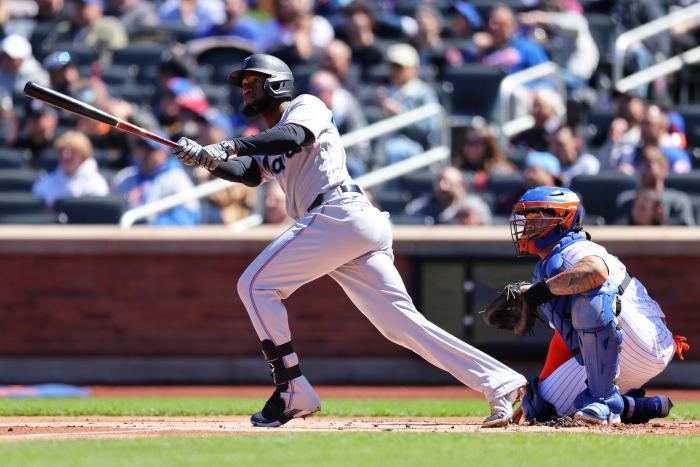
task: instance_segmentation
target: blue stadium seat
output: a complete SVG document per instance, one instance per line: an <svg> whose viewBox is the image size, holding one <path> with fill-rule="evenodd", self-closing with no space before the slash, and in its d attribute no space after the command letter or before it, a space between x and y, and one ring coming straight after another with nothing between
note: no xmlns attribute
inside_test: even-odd
<svg viewBox="0 0 700 467"><path fill-rule="evenodd" d="M687 173L680 174L676 173L669 174L665 181L665 187L679 190L691 194L696 194L700 195L700 168Z"/></svg>
<svg viewBox="0 0 700 467"><path fill-rule="evenodd" d="M636 189L639 182L638 177L634 176L630 176L614 171L605 171L595 175L581 175L573 179L570 186L571 190L578 194L586 210L586 214L601 216L607 224L613 224L618 216L616 206L616 201L619 194L624 191Z"/></svg>
<svg viewBox="0 0 700 467"><path fill-rule="evenodd" d="M153 42L140 43L132 44L125 48L114 51L113 56L113 65L136 65L140 67L154 66L160 63L161 57L167 48L163 43Z"/></svg>
<svg viewBox="0 0 700 467"><path fill-rule="evenodd" d="M598 46L601 62L610 62L611 58L611 51L613 50L614 40L616 36L616 25L613 16L601 13L586 13L585 16L588 22L590 32L595 42Z"/></svg>
<svg viewBox="0 0 700 467"><path fill-rule="evenodd" d="M187 25L179 21L166 21L158 25L150 26L140 26L132 28L129 32L129 38L131 43L146 42L165 42L163 43L177 42L184 43L194 38L197 32L197 28L192 26Z"/></svg>
<svg viewBox="0 0 700 467"><path fill-rule="evenodd" d="M603 144L607 137L610 125L615 117L614 111L609 109L592 109L588 112L587 119L588 128L586 130L586 134L585 138L590 146L595 147L599 147Z"/></svg>
<svg viewBox="0 0 700 467"><path fill-rule="evenodd" d="M118 224L121 217L128 207L126 201L122 196L116 195L110 195L106 196L88 196L72 198L68 198L57 200L54 205L54 210L57 214L60 222L70 224Z"/></svg>
<svg viewBox="0 0 700 467"><path fill-rule="evenodd" d="M495 198L494 214L498 214L509 215L512 211L513 206L525 191L525 182L522 173L517 172L512 174L494 175L489 177L486 187L486 191L493 194Z"/></svg>
<svg viewBox="0 0 700 467"><path fill-rule="evenodd" d="M444 72L444 86L447 92L451 93L451 113L459 115L479 115L489 119L492 115L498 98L500 84L506 73L502 68L486 66L478 64L465 64L458 67L448 67Z"/></svg>
<svg viewBox="0 0 700 467"><path fill-rule="evenodd" d="M681 105L674 108L677 111L682 115L685 122L685 127L687 143L688 147L700 147L700 104L691 104L689 105Z"/></svg>
<svg viewBox="0 0 700 467"><path fill-rule="evenodd" d="M108 85L122 85L130 83L134 83L139 70L138 66L134 65L112 65L101 70L101 79Z"/></svg>
<svg viewBox="0 0 700 467"><path fill-rule="evenodd" d="M38 176L38 172L31 169L2 169L0 172L0 192L31 192L32 187Z"/></svg>
<svg viewBox="0 0 700 467"><path fill-rule="evenodd" d="M27 192L0 192L0 215L19 214L42 213L46 212L46 206L44 200Z"/></svg>
<svg viewBox="0 0 700 467"><path fill-rule="evenodd" d="M377 203L383 211L386 211L393 215L396 214L402 214L410 198L403 192L396 190L385 190L374 192L374 197Z"/></svg>
<svg viewBox="0 0 700 467"><path fill-rule="evenodd" d="M28 167L28 161L31 154L29 150L21 148L14 148L0 147L0 169L19 169Z"/></svg>
<svg viewBox="0 0 700 467"><path fill-rule="evenodd" d="M398 185L401 190L410 193L413 198L418 197L424 194L432 191L434 182L438 176L429 169L421 169L423 170L418 170L405 175L398 179Z"/></svg>
<svg viewBox="0 0 700 467"><path fill-rule="evenodd" d="M48 212L41 212L39 213L26 213L14 214L0 215L0 224L30 225L36 225L59 224L58 219L56 215Z"/></svg>
<svg viewBox="0 0 700 467"><path fill-rule="evenodd" d="M99 48L81 45L77 45L71 42L55 43L44 42L39 53L38 59L42 60L53 52L58 51L68 51L76 65L90 65L99 60Z"/></svg>

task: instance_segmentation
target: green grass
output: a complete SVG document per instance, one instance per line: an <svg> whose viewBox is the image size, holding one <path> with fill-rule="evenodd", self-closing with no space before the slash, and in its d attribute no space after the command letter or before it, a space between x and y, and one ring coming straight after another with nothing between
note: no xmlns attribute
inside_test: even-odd
<svg viewBox="0 0 700 467"><path fill-rule="evenodd" d="M248 415L259 410L264 403L264 399L242 398L61 398L59 399L8 399L0 400L0 416L86 416L95 415L118 416L203 416ZM386 400L364 399L323 399L321 416L377 416L452 417L483 416L488 415L488 406L485 400L461 399L428 399L410 400L406 399ZM677 402L671 412L671 418L682 419L700 419L700 402Z"/></svg>
<svg viewBox="0 0 700 467"><path fill-rule="evenodd" d="M700 443L697 436L604 436L593 434L466 434L444 433L282 433L266 435L193 438L171 437L139 439L46 441L0 444L0 455L3 467L63 466L137 466L141 467L182 466L320 466L484 466L519 465L552 466L573 465L654 467L689 462L700 457Z"/></svg>

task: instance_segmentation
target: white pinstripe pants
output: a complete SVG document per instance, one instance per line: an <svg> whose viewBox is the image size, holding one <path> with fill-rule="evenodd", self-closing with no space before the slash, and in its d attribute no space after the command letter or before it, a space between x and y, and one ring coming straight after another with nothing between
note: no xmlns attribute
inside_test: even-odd
<svg viewBox="0 0 700 467"><path fill-rule="evenodd" d="M617 380L618 388L622 394L631 389L641 387L652 378L662 372L674 355L675 345L672 334L661 318L648 318L637 311L635 307L623 302L622 312L617 318L622 334L622 348L619 360L619 374ZM559 416L571 416L575 411L574 400L577 395L586 388L586 368L578 363L575 358L571 358L554 371L550 376L543 380L540 387L541 395L555 407Z"/></svg>

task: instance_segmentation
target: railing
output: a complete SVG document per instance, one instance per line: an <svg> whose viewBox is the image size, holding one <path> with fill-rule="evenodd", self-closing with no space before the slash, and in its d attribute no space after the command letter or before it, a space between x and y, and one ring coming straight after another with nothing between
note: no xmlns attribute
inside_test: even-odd
<svg viewBox="0 0 700 467"><path fill-rule="evenodd" d="M696 3L692 5L675 11L667 15L635 28L620 34L616 40L614 45L612 77L615 85L623 78L624 59L628 48L633 44L659 33L667 30L678 23L682 23L686 21L693 21L700 17L700 3Z"/></svg>
<svg viewBox="0 0 700 467"><path fill-rule="evenodd" d="M681 70L685 64L690 64L700 62L700 46L699 46L654 65L644 70L639 71L617 81L616 85L616 89L620 92L624 93L639 86L653 81L658 78L672 73Z"/></svg>
<svg viewBox="0 0 700 467"><path fill-rule="evenodd" d="M438 104L429 104L386 119L363 128L341 136L341 143L347 148L392 132L427 118L436 116L440 118L441 130L441 136L443 145L426 152L358 178L356 182L362 186L368 187L378 183L382 183L429 164L439 155L438 160L444 157L449 157L449 126L444 108ZM132 209L125 212L120 219L120 227L129 228L137 221L195 199L199 199L228 188L235 183L220 179L217 179ZM246 228L255 224L257 218L245 220L248 223L235 223L232 229ZM405 171L407 167L414 167L409 170ZM364 179L365 185L359 182ZM377 171L381 175L374 175ZM373 180L382 180L374 183Z"/></svg>
<svg viewBox="0 0 700 467"><path fill-rule="evenodd" d="M548 77L552 77L562 98L562 102L566 102L566 88L559 74L559 68L556 63L549 61L523 70L507 76L501 81L498 100L498 120L501 126L501 140L506 139L515 134L530 128L534 125L534 119L530 116L525 116L513 119L510 119L509 109L514 91L520 86L529 82Z"/></svg>

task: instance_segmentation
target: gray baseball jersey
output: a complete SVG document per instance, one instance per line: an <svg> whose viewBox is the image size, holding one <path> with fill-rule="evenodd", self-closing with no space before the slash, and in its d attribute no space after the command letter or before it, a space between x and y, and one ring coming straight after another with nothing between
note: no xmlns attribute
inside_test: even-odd
<svg viewBox="0 0 700 467"><path fill-rule="evenodd" d="M275 178L286 195L287 211L291 217L297 220L304 216L308 208L319 193L324 193L332 188L351 181L345 165L346 157L332 114L322 101L315 96L304 94L294 99L283 114L276 126L292 123L300 125L310 131L315 139L312 143L278 156L255 157L261 168L264 182Z"/></svg>
<svg viewBox="0 0 700 467"><path fill-rule="evenodd" d="M449 372L466 385L483 393L490 399L502 398L526 383L524 377L493 358L448 333L426 319L415 307L393 262L391 225L386 214L373 207L362 193L341 191L337 186L351 182L345 166L345 153L331 113L319 99L303 94L292 101L277 125L296 123L308 129L316 137L310 145L280 156L256 157L266 181L275 177L288 197L287 206L289 214L296 219L296 223L265 248L239 278L238 291L261 341L268 339L278 346L292 340L283 300L288 297L299 287L324 275L328 275L337 282L356 306L386 338L412 350L434 365ZM289 408L303 411L317 408L320 402L308 380L303 375L290 381L289 388L280 395ZM295 366L299 360L295 352L282 358L287 367ZM324 192L323 203L308 211L315 198ZM342 323L337 331L342 333Z"/></svg>

